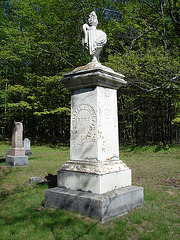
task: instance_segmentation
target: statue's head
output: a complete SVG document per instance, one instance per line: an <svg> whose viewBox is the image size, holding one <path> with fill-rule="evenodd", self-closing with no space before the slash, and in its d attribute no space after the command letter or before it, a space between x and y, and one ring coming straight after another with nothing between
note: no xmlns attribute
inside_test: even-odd
<svg viewBox="0 0 180 240"><path fill-rule="evenodd" d="M96 26L97 28L98 22L98 21L96 13L94 11L90 13L89 17L88 22L90 26Z"/></svg>

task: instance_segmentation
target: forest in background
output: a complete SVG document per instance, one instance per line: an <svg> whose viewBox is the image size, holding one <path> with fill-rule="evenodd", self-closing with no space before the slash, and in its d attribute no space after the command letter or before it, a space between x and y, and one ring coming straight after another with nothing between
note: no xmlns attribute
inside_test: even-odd
<svg viewBox="0 0 180 240"><path fill-rule="evenodd" d="M95 10L99 21L97 28L106 32L108 41L104 47L100 57L101 63L124 75L127 84L118 90L119 141L121 145L133 144L137 145L168 144L180 144L180 91L179 68L180 27L179 6L178 0L129 0L125 1L117 0L92 0L88 1L84 0L0 0L0 141L11 137L13 121L22 121L24 128L24 136L36 142L69 143L70 127L70 91L63 86L60 81L63 74L72 70L76 67L89 63L89 58L81 43L82 24L86 23L91 10Z"/></svg>

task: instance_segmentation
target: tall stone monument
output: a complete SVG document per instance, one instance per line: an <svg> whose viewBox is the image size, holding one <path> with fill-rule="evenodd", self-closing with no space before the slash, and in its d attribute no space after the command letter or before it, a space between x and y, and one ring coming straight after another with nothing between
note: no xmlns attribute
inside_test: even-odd
<svg viewBox="0 0 180 240"><path fill-rule="evenodd" d="M79 212L88 216L98 218L103 222L114 217L124 214L136 207L142 206L143 202L143 187L132 186L131 175L131 171L123 161L119 159L118 125L117 104L117 89L126 83L123 75L115 72L111 69L101 65L97 60L101 50L106 41L106 33L96 29L98 21L95 12L92 12L89 17L88 24L83 24L83 37L82 42L89 53L91 60L87 65L76 68L72 72L65 74L62 81L66 86L72 90L71 105L71 126L70 149L70 160L65 163L57 174L57 188L45 190L45 207L61 208Z"/></svg>
<svg viewBox="0 0 180 240"><path fill-rule="evenodd" d="M15 166L24 166L28 165L28 158L29 157L25 156L25 150L23 144L23 126L21 122L14 122L13 126L12 137L12 146L8 152L8 154L6 157L6 165Z"/></svg>

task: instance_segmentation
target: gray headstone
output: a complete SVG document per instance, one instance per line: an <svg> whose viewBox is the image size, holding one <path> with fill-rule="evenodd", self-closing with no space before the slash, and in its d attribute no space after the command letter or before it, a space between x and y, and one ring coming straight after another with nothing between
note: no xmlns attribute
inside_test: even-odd
<svg viewBox="0 0 180 240"><path fill-rule="evenodd" d="M25 154L26 155L32 155L31 147L30 140L27 138L25 138L23 144L24 144Z"/></svg>
<svg viewBox="0 0 180 240"><path fill-rule="evenodd" d="M30 141L28 138L25 138L24 141L24 146L25 150L31 150Z"/></svg>
<svg viewBox="0 0 180 240"><path fill-rule="evenodd" d="M32 184L41 182L41 178L39 177L31 177L29 180L29 184Z"/></svg>

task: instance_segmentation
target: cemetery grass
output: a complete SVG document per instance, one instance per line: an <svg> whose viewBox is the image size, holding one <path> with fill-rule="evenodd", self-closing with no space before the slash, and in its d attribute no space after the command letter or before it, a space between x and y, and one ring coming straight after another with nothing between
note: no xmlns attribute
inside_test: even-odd
<svg viewBox="0 0 180 240"><path fill-rule="evenodd" d="M180 179L179 175L180 149L176 148L171 148L163 150L151 147L141 148L124 148L120 149L120 158L132 169L133 185L144 187L144 206L129 213L123 216L102 224L98 220L90 219L75 213L61 210L46 209L43 207L44 203L44 190L48 188L56 186L56 177L57 171L69 159L69 148L63 147L58 147L54 148L46 146L38 146L32 147L33 156L29 156L29 163L28 167L9 167L5 165L5 152L9 149L10 145L0 143L0 240L15 239L46 239L69 239L124 239L122 240L131 239L152 239L173 240L180 238L179 200ZM37 176L42 178L42 184L28 185L29 177Z"/></svg>

